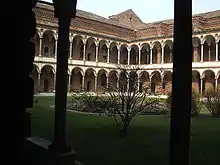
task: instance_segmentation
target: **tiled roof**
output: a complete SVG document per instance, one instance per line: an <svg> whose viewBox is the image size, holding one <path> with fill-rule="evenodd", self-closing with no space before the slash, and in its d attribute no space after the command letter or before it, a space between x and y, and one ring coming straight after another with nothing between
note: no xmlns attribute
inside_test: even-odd
<svg viewBox="0 0 220 165"><path fill-rule="evenodd" d="M133 27L128 24L122 23L112 19L112 17L116 17L123 14L128 13L132 13L136 15L131 9L129 9L125 11L115 15L113 15L108 18L107 18L94 14L93 13L80 10L77 9L76 16L79 17L96 21L113 25L129 29L133 29ZM163 20L150 23L142 23L138 26L134 28L141 30L142 29L143 29L154 26L161 23L170 25L173 24L174 20L172 19L166 19L168 20ZM209 18L216 17L220 16L220 10L216 10L214 11L203 13L193 15L193 17L198 16L205 18ZM38 7L53 11L54 9L53 4L51 3L40 1L39 0L37 5Z"/></svg>
<svg viewBox="0 0 220 165"><path fill-rule="evenodd" d="M114 21L110 19L94 14L90 12L84 11L77 9L76 13L76 17L79 17L88 19L101 22L117 26L120 26L124 28L133 29L133 28L124 24L119 23L121 22ZM53 7L52 3L45 2L41 1L38 1L37 6L41 8L49 10L54 11L54 7Z"/></svg>

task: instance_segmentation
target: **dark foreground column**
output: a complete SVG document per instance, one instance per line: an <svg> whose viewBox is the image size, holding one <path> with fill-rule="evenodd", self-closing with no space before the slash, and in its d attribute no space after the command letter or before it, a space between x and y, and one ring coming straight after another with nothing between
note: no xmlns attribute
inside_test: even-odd
<svg viewBox="0 0 220 165"><path fill-rule="evenodd" d="M172 105L171 121L170 148L170 165L189 165L190 157L189 158L190 144L190 128L191 122L190 124L191 116L191 97L192 93L191 89L192 79L192 10L192 0L175 0L174 3L174 47L173 70Z"/></svg>
<svg viewBox="0 0 220 165"><path fill-rule="evenodd" d="M67 95L68 73L68 54L69 36L70 24L71 18L75 18L76 9L76 5L77 1L75 0L54 0L55 16L58 20L59 27L58 32L58 42L57 61L56 82L55 104L55 126L54 139L53 144L52 144L50 149L55 152L58 153L63 153L70 152L71 148L67 145L66 138L66 111Z"/></svg>

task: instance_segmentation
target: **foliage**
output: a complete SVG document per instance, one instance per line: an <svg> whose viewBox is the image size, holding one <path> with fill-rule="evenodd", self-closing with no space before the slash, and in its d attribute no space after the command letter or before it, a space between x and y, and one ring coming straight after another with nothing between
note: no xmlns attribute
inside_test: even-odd
<svg viewBox="0 0 220 165"><path fill-rule="evenodd" d="M128 128L131 122L134 117L141 114L147 109L151 109L153 106L155 102L147 101L146 96L147 98L147 89L141 92L138 90L138 86L137 73L139 70L139 68L132 69L130 73L128 72L130 68L125 68L119 67L120 73L125 76L124 77L119 78L119 86L115 87L111 86L112 87L107 88L107 92L108 92L110 96L108 99L108 107L106 110L107 115L113 118L120 131L122 137L126 137L127 135ZM146 85L145 88L146 89Z"/></svg>
<svg viewBox="0 0 220 165"><path fill-rule="evenodd" d="M77 110L89 112L96 113L102 113L106 112L104 110L106 107L106 99L103 99L103 98L96 95L94 95L87 93L83 93L81 94L74 94L72 97L72 102L75 104L71 105Z"/></svg>
<svg viewBox="0 0 220 165"><path fill-rule="evenodd" d="M191 115L193 116L197 116L199 115L202 108L202 102L200 100L200 95L196 92L194 90L192 91L192 95L191 110ZM168 97L166 101L167 106L169 110L171 110L172 98L172 93L170 93L172 92L168 93Z"/></svg>
<svg viewBox="0 0 220 165"><path fill-rule="evenodd" d="M213 117L220 117L220 91L218 88L217 91L211 90L212 89L206 91L204 97L205 95L205 99L206 107L210 112Z"/></svg>

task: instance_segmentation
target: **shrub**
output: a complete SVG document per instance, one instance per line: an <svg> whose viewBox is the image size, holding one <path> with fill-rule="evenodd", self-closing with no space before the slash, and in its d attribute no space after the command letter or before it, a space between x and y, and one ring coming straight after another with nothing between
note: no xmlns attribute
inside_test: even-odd
<svg viewBox="0 0 220 165"><path fill-rule="evenodd" d="M204 97L205 95L205 101L206 107L210 112L213 117L220 117L220 91L218 88L217 91L215 91L211 89L206 91Z"/></svg>

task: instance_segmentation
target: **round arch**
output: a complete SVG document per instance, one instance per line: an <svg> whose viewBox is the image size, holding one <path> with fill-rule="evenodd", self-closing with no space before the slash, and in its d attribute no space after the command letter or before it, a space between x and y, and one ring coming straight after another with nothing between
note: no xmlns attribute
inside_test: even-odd
<svg viewBox="0 0 220 165"><path fill-rule="evenodd" d="M203 81L203 85L202 89L203 87L203 92L205 92L211 90L215 90L215 75L214 71L210 70L206 70L202 73Z"/></svg>
<svg viewBox="0 0 220 165"><path fill-rule="evenodd" d="M88 68L85 72L85 84L84 88L86 92L96 92L96 86L95 82L96 84L95 79L96 73L94 69L92 68Z"/></svg>
<svg viewBox="0 0 220 165"><path fill-rule="evenodd" d="M83 90L83 76L84 74L82 68L78 67L76 67L72 69L71 74L71 76L70 85L71 83L70 87L70 91L75 92L79 92Z"/></svg>
<svg viewBox="0 0 220 165"><path fill-rule="evenodd" d="M101 69L98 71L97 78L97 92L105 92L107 87L108 87L107 84L108 83L107 80L108 74L107 76L107 71L103 69Z"/></svg>
<svg viewBox="0 0 220 165"><path fill-rule="evenodd" d="M162 88L162 84L161 81L162 83L161 75L159 71L154 71L151 75L151 93L155 95L156 94L160 94L162 89L160 88Z"/></svg>
<svg viewBox="0 0 220 165"><path fill-rule="evenodd" d="M200 71L194 70L192 72L192 91L198 93L200 92L201 85L200 81L201 83L200 78L201 76L199 72Z"/></svg>
<svg viewBox="0 0 220 165"><path fill-rule="evenodd" d="M48 93L49 92L54 92L55 90L55 78L54 74L55 72L53 66L49 65L45 65L41 68L40 83L40 91Z"/></svg>
<svg viewBox="0 0 220 165"><path fill-rule="evenodd" d="M162 53L162 46L160 42L159 41L155 41L152 46L153 47L152 52L153 50L152 55L152 63L155 64L160 64L161 63Z"/></svg>

